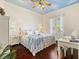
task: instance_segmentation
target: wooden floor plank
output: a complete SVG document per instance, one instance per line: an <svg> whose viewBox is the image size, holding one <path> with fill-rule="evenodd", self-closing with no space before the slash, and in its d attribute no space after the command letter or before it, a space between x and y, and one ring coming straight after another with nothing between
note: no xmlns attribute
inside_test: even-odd
<svg viewBox="0 0 79 59"><path fill-rule="evenodd" d="M57 46L58 45L54 44L41 51L36 54L36 56L33 56L31 52L22 45L21 44L19 45L11 46L13 47L11 48L16 50L16 59L49 59L50 57L49 56L50 52L56 48Z"/></svg>

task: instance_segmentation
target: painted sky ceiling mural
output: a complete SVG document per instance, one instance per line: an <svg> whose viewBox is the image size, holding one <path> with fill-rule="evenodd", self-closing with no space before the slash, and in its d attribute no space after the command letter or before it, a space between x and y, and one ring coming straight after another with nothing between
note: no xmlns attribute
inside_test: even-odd
<svg viewBox="0 0 79 59"><path fill-rule="evenodd" d="M22 7L26 9L28 9L41 14L45 14L50 12L53 11L58 10L58 9L66 7L74 4L79 3L79 0L47 0L45 1L51 4L51 6L47 6L44 10L42 10L39 8L38 7L34 8L33 9L34 3L30 0L5 0L6 2L14 4L20 7ZM41 1L39 0L34 0L37 1Z"/></svg>

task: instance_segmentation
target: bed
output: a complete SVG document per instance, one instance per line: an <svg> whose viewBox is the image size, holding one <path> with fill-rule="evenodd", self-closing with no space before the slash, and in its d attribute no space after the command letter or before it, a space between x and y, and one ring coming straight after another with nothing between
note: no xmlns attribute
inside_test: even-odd
<svg viewBox="0 0 79 59"><path fill-rule="evenodd" d="M33 34L35 35L30 35L24 36L21 40L21 44L26 48L30 50L30 51L33 55L34 56L39 52L45 48L48 47L53 44L56 43L54 36L53 36L50 34Z"/></svg>

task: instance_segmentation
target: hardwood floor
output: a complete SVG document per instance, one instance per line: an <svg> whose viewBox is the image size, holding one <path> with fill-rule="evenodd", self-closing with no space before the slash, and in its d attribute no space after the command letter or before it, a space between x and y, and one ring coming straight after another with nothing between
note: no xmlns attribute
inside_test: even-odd
<svg viewBox="0 0 79 59"><path fill-rule="evenodd" d="M54 49L58 46L55 44L54 44L49 47L48 47L45 49L37 53L36 56L33 56L31 52L22 45L20 43L19 45L11 46L13 47L11 48L16 50L16 59L50 59L49 56L51 51L56 50Z"/></svg>

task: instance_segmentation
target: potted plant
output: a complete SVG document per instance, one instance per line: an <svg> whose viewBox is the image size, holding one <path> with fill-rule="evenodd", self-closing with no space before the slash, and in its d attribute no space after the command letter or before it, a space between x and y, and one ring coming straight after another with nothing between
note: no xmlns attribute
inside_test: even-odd
<svg viewBox="0 0 79 59"><path fill-rule="evenodd" d="M16 55L16 51L14 50L10 50L10 46L8 46L10 45L6 46L0 55L0 59L15 59ZM0 45L0 49L1 51L1 47Z"/></svg>
<svg viewBox="0 0 79 59"><path fill-rule="evenodd" d="M0 7L0 15L4 16L5 14L5 13L4 9Z"/></svg>

